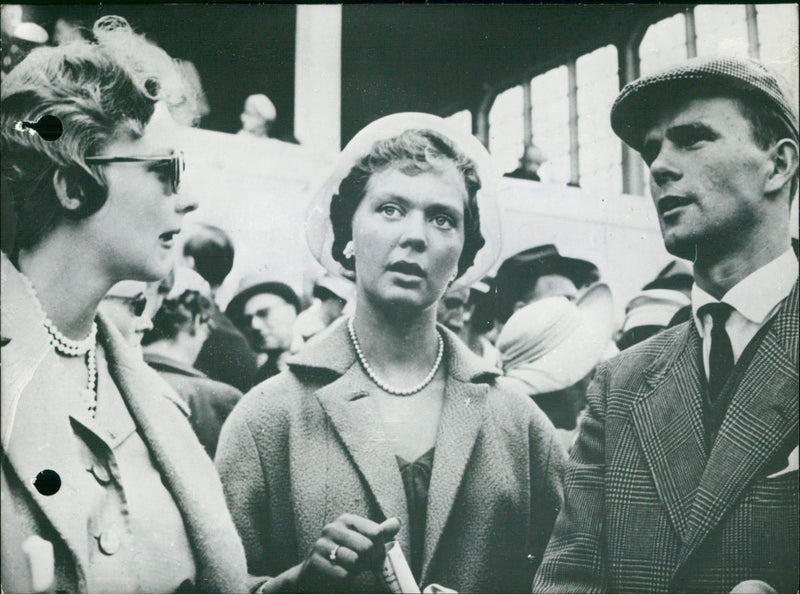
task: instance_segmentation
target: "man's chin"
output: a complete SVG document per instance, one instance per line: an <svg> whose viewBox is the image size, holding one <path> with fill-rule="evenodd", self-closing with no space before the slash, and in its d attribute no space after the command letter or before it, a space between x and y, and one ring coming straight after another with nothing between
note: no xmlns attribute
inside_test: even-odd
<svg viewBox="0 0 800 594"><path fill-rule="evenodd" d="M666 250L672 255L682 259L693 261L696 259L697 253L697 242L693 239L677 237L665 237L664 242Z"/></svg>

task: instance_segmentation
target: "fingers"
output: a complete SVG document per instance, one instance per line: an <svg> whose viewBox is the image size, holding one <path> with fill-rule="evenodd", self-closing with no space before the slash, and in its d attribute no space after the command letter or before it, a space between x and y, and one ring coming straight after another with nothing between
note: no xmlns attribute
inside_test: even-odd
<svg viewBox="0 0 800 594"><path fill-rule="evenodd" d="M394 538L400 528L399 519L391 518L380 524L368 519L352 514L344 514L323 528L321 536L314 544L301 569L302 579L307 583L325 582L331 580L341 580L367 570L379 569L385 557L385 543Z"/></svg>
<svg viewBox="0 0 800 594"><path fill-rule="evenodd" d="M304 580L313 583L322 583L330 579L337 580L341 580L347 578L349 574L347 568L332 562L329 557L331 552L336 546L326 539L319 539L315 544L303 565L302 572ZM341 547L337 552L337 558L339 558Z"/></svg>
<svg viewBox="0 0 800 594"><path fill-rule="evenodd" d="M389 518L379 525L379 527L383 534L384 541L387 542L393 540L396 535L400 530L401 524L398 518Z"/></svg>
<svg viewBox="0 0 800 594"><path fill-rule="evenodd" d="M382 563L385 552L384 542L380 528L378 524L362 517L345 514L323 528L323 536L328 538L334 543L346 548L357 557L352 567L352 571L362 571L376 568Z"/></svg>

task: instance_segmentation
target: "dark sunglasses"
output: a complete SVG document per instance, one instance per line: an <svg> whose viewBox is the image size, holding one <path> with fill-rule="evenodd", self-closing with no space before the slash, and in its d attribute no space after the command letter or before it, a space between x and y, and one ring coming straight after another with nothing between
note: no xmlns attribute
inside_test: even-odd
<svg viewBox="0 0 800 594"><path fill-rule="evenodd" d="M112 295L106 295L104 299L115 299L126 303L130 306L135 318L139 317L143 314L147 304L147 298L144 293L140 293L133 297L127 297Z"/></svg>
<svg viewBox="0 0 800 594"><path fill-rule="evenodd" d="M170 167L171 183L172 193L178 193L180 186L182 173L185 169L185 160L182 152L177 152L167 156L104 156L86 157L85 162L95 164L120 163L145 163L149 162L163 164Z"/></svg>

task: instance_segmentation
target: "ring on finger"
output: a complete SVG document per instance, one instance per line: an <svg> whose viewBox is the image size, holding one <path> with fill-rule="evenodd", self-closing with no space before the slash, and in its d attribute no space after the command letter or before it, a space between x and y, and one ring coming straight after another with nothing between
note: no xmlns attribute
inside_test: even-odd
<svg viewBox="0 0 800 594"><path fill-rule="evenodd" d="M331 563L335 565L339 563L336 562L338 561L337 556L338 551L341 547L342 546L337 544L331 551L328 558Z"/></svg>

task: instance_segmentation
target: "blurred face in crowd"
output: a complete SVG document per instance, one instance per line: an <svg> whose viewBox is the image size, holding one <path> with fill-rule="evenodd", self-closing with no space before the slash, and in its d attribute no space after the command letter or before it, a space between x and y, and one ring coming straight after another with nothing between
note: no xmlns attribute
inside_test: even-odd
<svg viewBox="0 0 800 594"><path fill-rule="evenodd" d="M141 343L142 334L152 327L151 317L156 311L147 305L152 305L148 297L148 284L140 281L122 281L113 286L111 290L103 299L100 304L100 310L109 317L114 325L121 333L127 342L135 347Z"/></svg>
<svg viewBox="0 0 800 594"><path fill-rule="evenodd" d="M456 333L461 333L467 320L468 303L470 294L469 288L452 288L447 290L443 297L439 300L437 308L437 321Z"/></svg>
<svg viewBox="0 0 800 594"><path fill-rule="evenodd" d="M772 166L769 151L761 148L755 142L750 122L746 119L738 102L730 97L692 98L664 111L646 134L642 155L650 169L650 187L667 250L678 257L694 259L698 247L712 248L724 246L731 241L740 241L743 233L754 227L765 207L764 184Z"/></svg>
<svg viewBox="0 0 800 594"><path fill-rule="evenodd" d="M265 293L252 296L244 306L244 318L249 321L253 346L257 351L274 350L288 350L291 345L293 334L293 329L297 316L294 306L276 294Z"/></svg>
<svg viewBox="0 0 800 594"><path fill-rule="evenodd" d="M571 301L576 301L578 294L578 289L572 280L564 276L557 274L549 274L539 276L533 286L527 292L523 294L523 299L515 302L514 307L514 312L529 304L548 297L565 297Z"/></svg>
<svg viewBox="0 0 800 594"><path fill-rule="evenodd" d="M405 174L396 166L371 174L364 196L355 212L352 223L356 268L356 277L359 293L372 303L395 307L427 308L433 305L445 291L456 269L464 243L464 212L467 195L464 179L454 166L445 164L414 175Z"/></svg>
<svg viewBox="0 0 800 594"><path fill-rule="evenodd" d="M104 254L113 276L146 281L163 278L173 266L176 237L181 228L184 215L198 207L192 199L174 191L174 164L167 160L152 162L116 162L96 165L103 168L108 186L108 197L102 208L85 222L95 230L97 244ZM176 153L175 139L178 131L177 125L164 104L159 102L140 139L121 138L109 144L98 157L128 157L133 156L168 157Z"/></svg>

